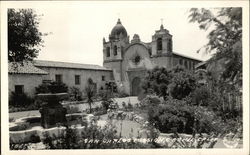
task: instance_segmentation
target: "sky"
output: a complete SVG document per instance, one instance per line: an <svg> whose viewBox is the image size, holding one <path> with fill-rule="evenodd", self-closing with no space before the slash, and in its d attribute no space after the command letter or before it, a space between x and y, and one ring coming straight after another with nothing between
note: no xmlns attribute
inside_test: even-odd
<svg viewBox="0 0 250 155"><path fill-rule="evenodd" d="M188 11L190 8L178 6L178 7L163 5L159 2L152 5L147 3L143 5L140 3L134 3L133 5L124 3L118 3L108 2L110 3L89 2L75 5L47 5L44 7L33 7L38 15L41 15L39 27L40 31L44 33L52 33L47 36L43 37L44 41L44 46L39 54L38 59L43 60L61 61L78 63L102 65L103 61L103 48L102 41L105 36L106 42L112 29L116 24L118 18L120 18L123 25L126 29L131 41L134 34L138 34L143 42L152 42L152 36L156 30L159 30L161 23L161 19L163 19L163 24L173 37L173 51L177 53L203 60L207 60L210 56L203 52L199 53L195 52L207 43L207 32L200 30L197 24L188 22Z"/></svg>

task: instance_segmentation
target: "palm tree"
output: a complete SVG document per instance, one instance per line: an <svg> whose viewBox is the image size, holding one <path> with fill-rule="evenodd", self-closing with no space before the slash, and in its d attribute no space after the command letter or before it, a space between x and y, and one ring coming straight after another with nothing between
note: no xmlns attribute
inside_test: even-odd
<svg viewBox="0 0 250 155"><path fill-rule="evenodd" d="M92 110L91 106L92 108L93 98L95 94L95 85L92 79L90 77L88 80L88 83L86 87L85 88L85 92L87 97L87 101L89 105L90 109L90 114L92 111Z"/></svg>

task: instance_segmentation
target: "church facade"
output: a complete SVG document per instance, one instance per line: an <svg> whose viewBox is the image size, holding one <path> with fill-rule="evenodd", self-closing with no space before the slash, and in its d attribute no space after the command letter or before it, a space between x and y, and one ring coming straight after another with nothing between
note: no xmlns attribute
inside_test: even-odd
<svg viewBox="0 0 250 155"><path fill-rule="evenodd" d="M139 35L137 34L134 35L132 40L130 41L126 30L119 18L117 23L112 30L109 36L107 41L103 38L103 67L113 70L114 79L117 85L119 90L131 95L138 95L141 91L140 84L143 78L146 76L147 70L153 69L155 66L164 67L170 69L177 66L182 66L188 70L194 71L195 65L201 62L200 60L186 56L173 52L173 47L172 36L167 29L166 30L162 24L159 30L156 30L152 37L152 41L148 43L141 41Z"/></svg>
<svg viewBox="0 0 250 155"><path fill-rule="evenodd" d="M69 87L76 87L84 93L84 89L87 85L87 81L90 77L95 84L97 94L101 89L105 89L106 83L109 82L116 83L118 91L135 96L141 92L140 84L142 80L146 75L148 70L152 69L157 66L170 69L176 66L182 66L188 70L194 71L195 65L202 61L173 52L172 36L167 29L165 29L162 24L159 30L155 31L152 37L152 42L146 43L141 41L139 35L135 34L131 40L130 40L126 30L119 18L117 23L112 30L107 41L103 38L103 66L83 64L63 62L35 60L33 63L29 63L23 66L19 66L15 69L13 68L13 64L9 63L9 95L12 92L21 93L25 93L31 97L35 96L35 87L47 81L56 81L65 83Z"/></svg>

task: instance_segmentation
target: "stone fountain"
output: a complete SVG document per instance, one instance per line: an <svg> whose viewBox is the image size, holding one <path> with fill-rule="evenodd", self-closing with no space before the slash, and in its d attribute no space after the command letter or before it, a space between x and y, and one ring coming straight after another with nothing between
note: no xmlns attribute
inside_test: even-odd
<svg viewBox="0 0 250 155"><path fill-rule="evenodd" d="M75 113L70 113L70 111L67 112L66 108L69 108L66 106L61 104L60 101L64 100L68 98L68 93L57 93L57 91L61 89L54 85L49 85L49 93L37 94L37 99L43 101L42 105L40 109L41 116L30 116L24 117L17 119L13 122L9 122L9 127L10 143L27 143L34 142L34 137L39 137L40 140L45 138L47 138L43 136L47 134L52 137L60 137L63 132L69 127L75 130L79 134L83 132L85 128L85 126L89 124L95 117L91 114L87 114L79 111Z"/></svg>
<svg viewBox="0 0 250 155"><path fill-rule="evenodd" d="M41 114L41 126L44 128L49 128L54 126L58 123L60 123L64 125L66 125L67 122L66 117L67 109L62 106L60 102L68 97L68 94L66 93L48 93L46 94L38 94L37 97L43 102L42 106L39 111Z"/></svg>

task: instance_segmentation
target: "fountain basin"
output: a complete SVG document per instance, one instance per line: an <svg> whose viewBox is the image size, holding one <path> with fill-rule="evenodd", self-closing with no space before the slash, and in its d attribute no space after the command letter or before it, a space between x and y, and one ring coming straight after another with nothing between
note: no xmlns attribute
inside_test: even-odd
<svg viewBox="0 0 250 155"><path fill-rule="evenodd" d="M49 103L53 103L51 104L55 103L59 103L58 102L68 98L68 93L54 93L56 94L49 93L45 93L43 94L37 94L37 98L43 101Z"/></svg>
<svg viewBox="0 0 250 155"><path fill-rule="evenodd" d="M34 138L38 138L42 141L45 137L45 134L49 135L50 137L57 138L61 136L64 132L66 129L66 127L62 126L59 125L61 124L57 124L52 127L48 128L43 128L40 124L41 117L39 116L28 116L30 117L25 117L18 119L14 122L9 123L9 128L10 142L13 143L25 143L34 142ZM78 113L75 113L71 114L67 114L66 117L68 126L74 130L76 130L76 134L81 134L85 127L94 117L92 114Z"/></svg>

